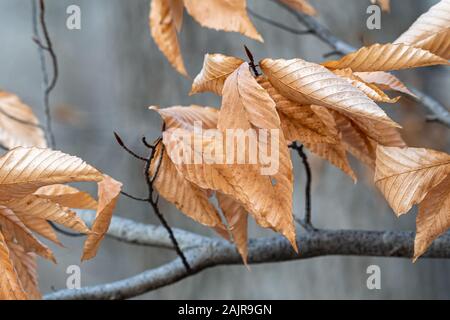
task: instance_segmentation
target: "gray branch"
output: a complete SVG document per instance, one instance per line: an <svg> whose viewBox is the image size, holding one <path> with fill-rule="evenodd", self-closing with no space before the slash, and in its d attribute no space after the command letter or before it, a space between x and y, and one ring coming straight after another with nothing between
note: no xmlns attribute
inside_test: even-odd
<svg viewBox="0 0 450 320"><path fill-rule="evenodd" d="M277 0L271 0L291 13L295 18L313 34L317 36L321 40L332 48L335 53L346 54L356 51L357 49L350 44L338 38L332 34L330 30L323 25L315 18L302 13L291 8L287 5ZM412 93L416 95L415 100L425 107L431 114L431 119L437 121L450 128L450 111L441 103L416 88L412 87L408 85L408 87Z"/></svg>
<svg viewBox="0 0 450 320"><path fill-rule="evenodd" d="M312 232L300 232L297 241L300 250L299 254L295 253L287 240L280 236L271 238L253 239L249 241L249 264L268 263L295 260L334 255L347 256L370 256L411 258L413 253L414 233L399 231L319 230ZM192 268L192 272L188 273L179 258L157 268L146 271L133 277L107 284L87 287L77 290L63 290L46 295L45 299L124 299L131 298L174 283L194 275L203 270L214 266L242 264L241 258L234 245L222 239L205 237L181 230L173 229L180 244L192 244L185 250L185 254ZM108 233L111 237L135 244L171 248L171 243L164 228L156 226L139 224L126 219L114 218ZM450 258L450 235L444 235L436 240L423 257L430 258ZM83 216L89 224L90 219Z"/></svg>

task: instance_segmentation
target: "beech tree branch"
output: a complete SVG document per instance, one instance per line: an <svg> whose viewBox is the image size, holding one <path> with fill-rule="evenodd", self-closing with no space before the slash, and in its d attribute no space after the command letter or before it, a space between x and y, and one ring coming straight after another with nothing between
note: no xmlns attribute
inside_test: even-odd
<svg viewBox="0 0 450 320"><path fill-rule="evenodd" d="M287 240L280 236L249 240L248 264L256 264L298 260L331 255L350 256L366 256L411 258L413 254L414 232L396 231L329 230L319 230L312 232L301 232L296 240L300 250L300 254L296 254ZM176 259L169 263L126 279L106 284L82 288L78 290L62 290L46 295L44 299L125 299L135 297L159 288L178 282L203 270L212 267L222 265L235 265L242 264L242 260L234 245L222 239L200 236L183 230L173 229L180 244L185 250L186 257L190 262L191 272L187 272L180 258ZM127 219L114 217L108 235L121 241L136 244L161 247L171 249L172 245L164 227L139 224ZM450 235L447 234L435 240L423 258L450 258ZM89 224L93 221L92 214L82 214L83 219Z"/></svg>
<svg viewBox="0 0 450 320"><path fill-rule="evenodd" d="M318 37L322 41L330 46L333 50L327 55L331 54L344 55L356 51L357 48L333 35L330 30L319 22L315 17L309 16L293 9L287 5L277 0L271 0L292 14L310 33ZM424 93L418 89L408 85L409 90L418 97L414 99L427 109L431 113L433 121L437 121L450 128L450 111L442 103ZM269 19L262 20L276 27L281 27L277 24L273 24ZM284 30L289 31L285 28L281 28Z"/></svg>

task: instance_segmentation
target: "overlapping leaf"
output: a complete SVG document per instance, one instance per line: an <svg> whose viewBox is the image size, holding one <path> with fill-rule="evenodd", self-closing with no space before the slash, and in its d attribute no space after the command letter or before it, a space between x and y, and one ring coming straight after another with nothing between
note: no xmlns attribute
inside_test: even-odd
<svg viewBox="0 0 450 320"><path fill-rule="evenodd" d="M388 72L378 71L372 72L359 72L353 73L367 83L374 84L383 90L390 90L400 92L415 97L415 95L407 88L405 84L396 77Z"/></svg>
<svg viewBox="0 0 450 320"><path fill-rule="evenodd" d="M4 91L0 91L0 145L10 149L20 146L27 147L47 147L43 130L39 127L39 123L31 108L25 104L15 95Z"/></svg>

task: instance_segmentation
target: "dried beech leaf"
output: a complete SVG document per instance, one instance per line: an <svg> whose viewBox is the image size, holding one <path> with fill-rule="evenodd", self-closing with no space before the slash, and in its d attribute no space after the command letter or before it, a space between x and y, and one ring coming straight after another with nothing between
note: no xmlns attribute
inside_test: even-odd
<svg viewBox="0 0 450 320"><path fill-rule="evenodd" d="M154 160L152 163L149 174L152 178L158 169L158 173L154 182L154 187L163 198L172 203L183 213L194 220L206 226L213 227L223 227L219 214L214 206L209 202L209 198L207 192L184 178L178 171L167 154L165 149L162 144L159 144L156 151ZM163 152L162 157L160 152Z"/></svg>
<svg viewBox="0 0 450 320"><path fill-rule="evenodd" d="M412 68L423 67L435 65L449 65L448 61L426 50L419 48L403 44L376 44L366 47L362 47L357 51L349 54L336 61L329 61L322 64L329 69L341 69L350 68L354 71L359 72L386 71L397 70Z"/></svg>
<svg viewBox="0 0 450 320"><path fill-rule="evenodd" d="M433 241L435 239L447 231L450 227L450 174L444 180L431 190L419 206L419 213L416 220L416 230L417 228L414 247L414 261L423 254L424 254Z"/></svg>
<svg viewBox="0 0 450 320"><path fill-rule="evenodd" d="M184 8L184 4L183 0L169 0L169 5L171 9L172 17L177 31L180 32L182 28L183 20Z"/></svg>
<svg viewBox="0 0 450 320"><path fill-rule="evenodd" d="M7 245L6 241L1 232L0 233L0 300L27 300L28 297L23 288L20 282L18 275L11 259L11 255Z"/></svg>
<svg viewBox="0 0 450 320"><path fill-rule="evenodd" d="M450 172L450 155L442 152L420 148L405 148L387 147L379 146L377 149L377 154L375 178L375 182L377 186L382 192L392 208L397 215L403 214L409 211L413 205L420 203L426 196L430 190L443 181Z"/></svg>
<svg viewBox="0 0 450 320"><path fill-rule="evenodd" d="M172 9L171 5L171 1L163 0L151 0L151 6L149 20L150 27L152 36L155 42L161 51L167 58L173 67L180 73L185 76L187 76L187 72L183 60L177 34L177 23L180 23L177 19L177 11ZM174 10L175 12L175 18L174 15Z"/></svg>
<svg viewBox="0 0 450 320"><path fill-rule="evenodd" d="M230 239L229 238L228 230L230 234L231 232L232 239L236 246L244 262L247 263L248 252L248 248L247 244L248 240L248 215L244 207L238 202L231 197L221 193L217 193L217 197L219 205L227 222L229 228L216 228L217 232L221 235L226 239Z"/></svg>
<svg viewBox="0 0 450 320"><path fill-rule="evenodd" d="M219 118L217 126L219 130L234 129L247 129L251 128L276 129L280 129L280 120L276 109L276 105L264 88L261 87L250 72L248 63L243 63L240 67L229 76L225 82L223 93L222 105L219 114Z"/></svg>
<svg viewBox="0 0 450 320"><path fill-rule="evenodd" d="M29 195L22 198L9 201L4 203L5 206L14 211L14 213L20 217L25 216L31 216L55 222L75 231L86 234L90 233L90 231L82 219L77 216L76 213L50 200L41 197L37 195Z"/></svg>
<svg viewBox="0 0 450 320"><path fill-rule="evenodd" d="M19 198L35 192L39 188L44 186L62 183L77 182L99 181L102 177L100 172L80 159L60 152L47 149L29 148L25 148L19 147L9 152L0 158L0 201L7 201L13 198Z"/></svg>
<svg viewBox="0 0 450 320"><path fill-rule="evenodd" d="M52 227L46 219L36 217L28 215L20 215L20 219L27 228L35 232L39 235L49 240L62 247L63 247L62 243L60 242L56 233Z"/></svg>
<svg viewBox="0 0 450 320"><path fill-rule="evenodd" d="M450 0L442 0L434 6L430 8L427 12L423 14L412 24L410 28L397 39L394 43L402 43L412 45L416 44L419 41L424 39L445 29L450 27Z"/></svg>
<svg viewBox="0 0 450 320"><path fill-rule="evenodd" d="M163 141L170 157L184 177L201 188L218 191L230 196L242 204L261 226L267 228L269 227L283 234L296 249L295 232L292 213L292 198L293 186L292 165L287 147L279 142L279 164L278 173L273 177L261 175L260 164L227 164L223 162L218 163L216 159L223 159L227 156L223 142L217 139L213 134L210 139L206 139L201 135L191 132L178 129L177 131L166 131L163 135ZM200 155L202 158L199 165L193 162L187 163L177 158L180 150L189 150L198 145L202 146Z"/></svg>
<svg viewBox="0 0 450 320"><path fill-rule="evenodd" d="M429 51L445 59L450 59L450 26L442 31L434 34L417 42L417 43L413 45Z"/></svg>
<svg viewBox="0 0 450 320"><path fill-rule="evenodd" d="M25 104L15 95L0 90L0 145L10 149L20 146L27 147L33 147L31 146L46 148L46 142L43 130L39 127L38 128L39 123L31 108Z"/></svg>
<svg viewBox="0 0 450 320"><path fill-rule="evenodd" d="M395 103L401 98L397 97L392 99L379 88L376 85L365 82L364 80L353 73L351 69L347 68L345 69L339 69L332 71L337 75L345 79L355 87L361 91L365 94L371 99L376 102Z"/></svg>
<svg viewBox="0 0 450 320"><path fill-rule="evenodd" d="M355 88L347 81L334 74L322 66L299 59L287 60L280 59L278 60L266 59L260 62L261 67L274 87L284 96L289 99L301 104L307 102L327 107L335 110L347 116L356 122L364 131L368 136L383 144L385 137L385 129L399 126L387 116L386 113L361 91Z"/></svg>
<svg viewBox="0 0 450 320"><path fill-rule="evenodd" d="M37 195L41 198L47 199L64 207L72 208L76 209L97 210L97 202L92 196L85 192L79 190L73 187L57 184L43 187L37 190L34 194Z"/></svg>
<svg viewBox="0 0 450 320"><path fill-rule="evenodd" d="M10 254L10 257L19 278L21 284L24 290L27 294L29 299L36 300L42 299L42 296L39 290L38 281L37 266L36 255L32 253L26 252L23 247L16 243L11 242L7 242Z"/></svg>
<svg viewBox="0 0 450 320"><path fill-rule="evenodd" d="M96 256L97 252L102 240L105 236L111 222L114 209L122 188L122 184L108 176L104 174L103 180L98 183L98 205L96 217L92 227L92 233L89 234L84 246L82 261L89 260Z"/></svg>
<svg viewBox="0 0 450 320"><path fill-rule="evenodd" d="M383 90L391 90L403 93L411 96L416 97L398 78L391 74L386 72L380 71L373 72L355 72L354 74L360 78L364 81L368 83L374 84Z"/></svg>
<svg viewBox="0 0 450 320"><path fill-rule="evenodd" d="M299 141L302 143L333 143L337 142L337 138L335 134L329 130L311 108L311 105L300 105L282 96L271 84L266 77L259 77L258 82L267 92L276 104L276 109L279 115L281 123L281 127L286 140L290 143L295 141Z"/></svg>
<svg viewBox="0 0 450 320"><path fill-rule="evenodd" d="M237 69L244 61L238 58L227 56L220 54L206 54L204 60L203 68L194 80L190 94L191 95L204 92L213 92L220 96L222 95L223 86L227 77Z"/></svg>
<svg viewBox="0 0 450 320"><path fill-rule="evenodd" d="M50 249L36 238L29 229L26 228L26 227L19 218L13 211L8 208L0 206L0 225L3 235L5 239L11 241L15 241L27 250L27 252L34 252L39 255L56 263L55 257Z"/></svg>
<svg viewBox="0 0 450 320"><path fill-rule="evenodd" d="M196 123L197 121L201 128L206 129L212 129L217 127L218 115L218 110L213 108L194 105L188 107L178 106L167 108L160 109L154 106L150 107L150 110L156 111L162 118L164 122L166 130L180 128L188 130L194 130L195 121Z"/></svg>
<svg viewBox="0 0 450 320"><path fill-rule="evenodd" d="M280 2L284 3L294 9L304 13L308 15L316 15L317 13L313 6L306 0L280 0Z"/></svg>
<svg viewBox="0 0 450 320"><path fill-rule="evenodd" d="M247 14L246 6L247 7L246 0L211 0L207 1L201 0L184 0L185 6L188 12L201 26L211 28L216 30L220 30L232 32L238 32L254 40L263 41L262 37L257 31Z"/></svg>

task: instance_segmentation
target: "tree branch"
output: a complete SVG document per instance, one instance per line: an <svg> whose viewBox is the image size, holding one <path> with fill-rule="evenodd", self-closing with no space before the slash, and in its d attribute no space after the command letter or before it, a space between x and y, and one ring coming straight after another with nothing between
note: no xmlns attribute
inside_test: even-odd
<svg viewBox="0 0 450 320"><path fill-rule="evenodd" d="M392 257L411 258L413 253L414 232L394 231L328 230L318 230L314 232L304 232L298 236L297 243L300 249L300 254L296 254L287 240L281 236L250 240L248 263L255 264L298 260L331 255ZM125 299L134 297L177 282L208 268L221 265L234 265L241 264L242 260L234 245L222 239L199 236L185 231L175 229L174 232L181 244L196 244L185 248L186 258L190 260L191 272L187 272L180 258L176 259L169 263L126 279L107 284L88 287L77 290L62 290L46 295L45 299ZM115 217L108 232L109 235L122 241L144 245L158 246L171 249L171 243L163 227L139 224L131 221ZM450 258L450 235L446 234L434 241L424 258ZM93 219L83 215L84 219L91 223Z"/></svg>
<svg viewBox="0 0 450 320"><path fill-rule="evenodd" d="M330 30L323 25L315 18L295 10L283 3L277 0L271 0L289 12L304 26L313 34L325 43L329 45L333 50L330 54L337 54L344 55L356 51L357 49L348 43L338 38L331 33ZM432 115L433 119L450 128L450 112L443 104L414 87L408 86L411 92L418 96L415 100L425 107ZM279 27L278 25L272 23L275 27ZM270 21L264 20L265 22L270 23Z"/></svg>

